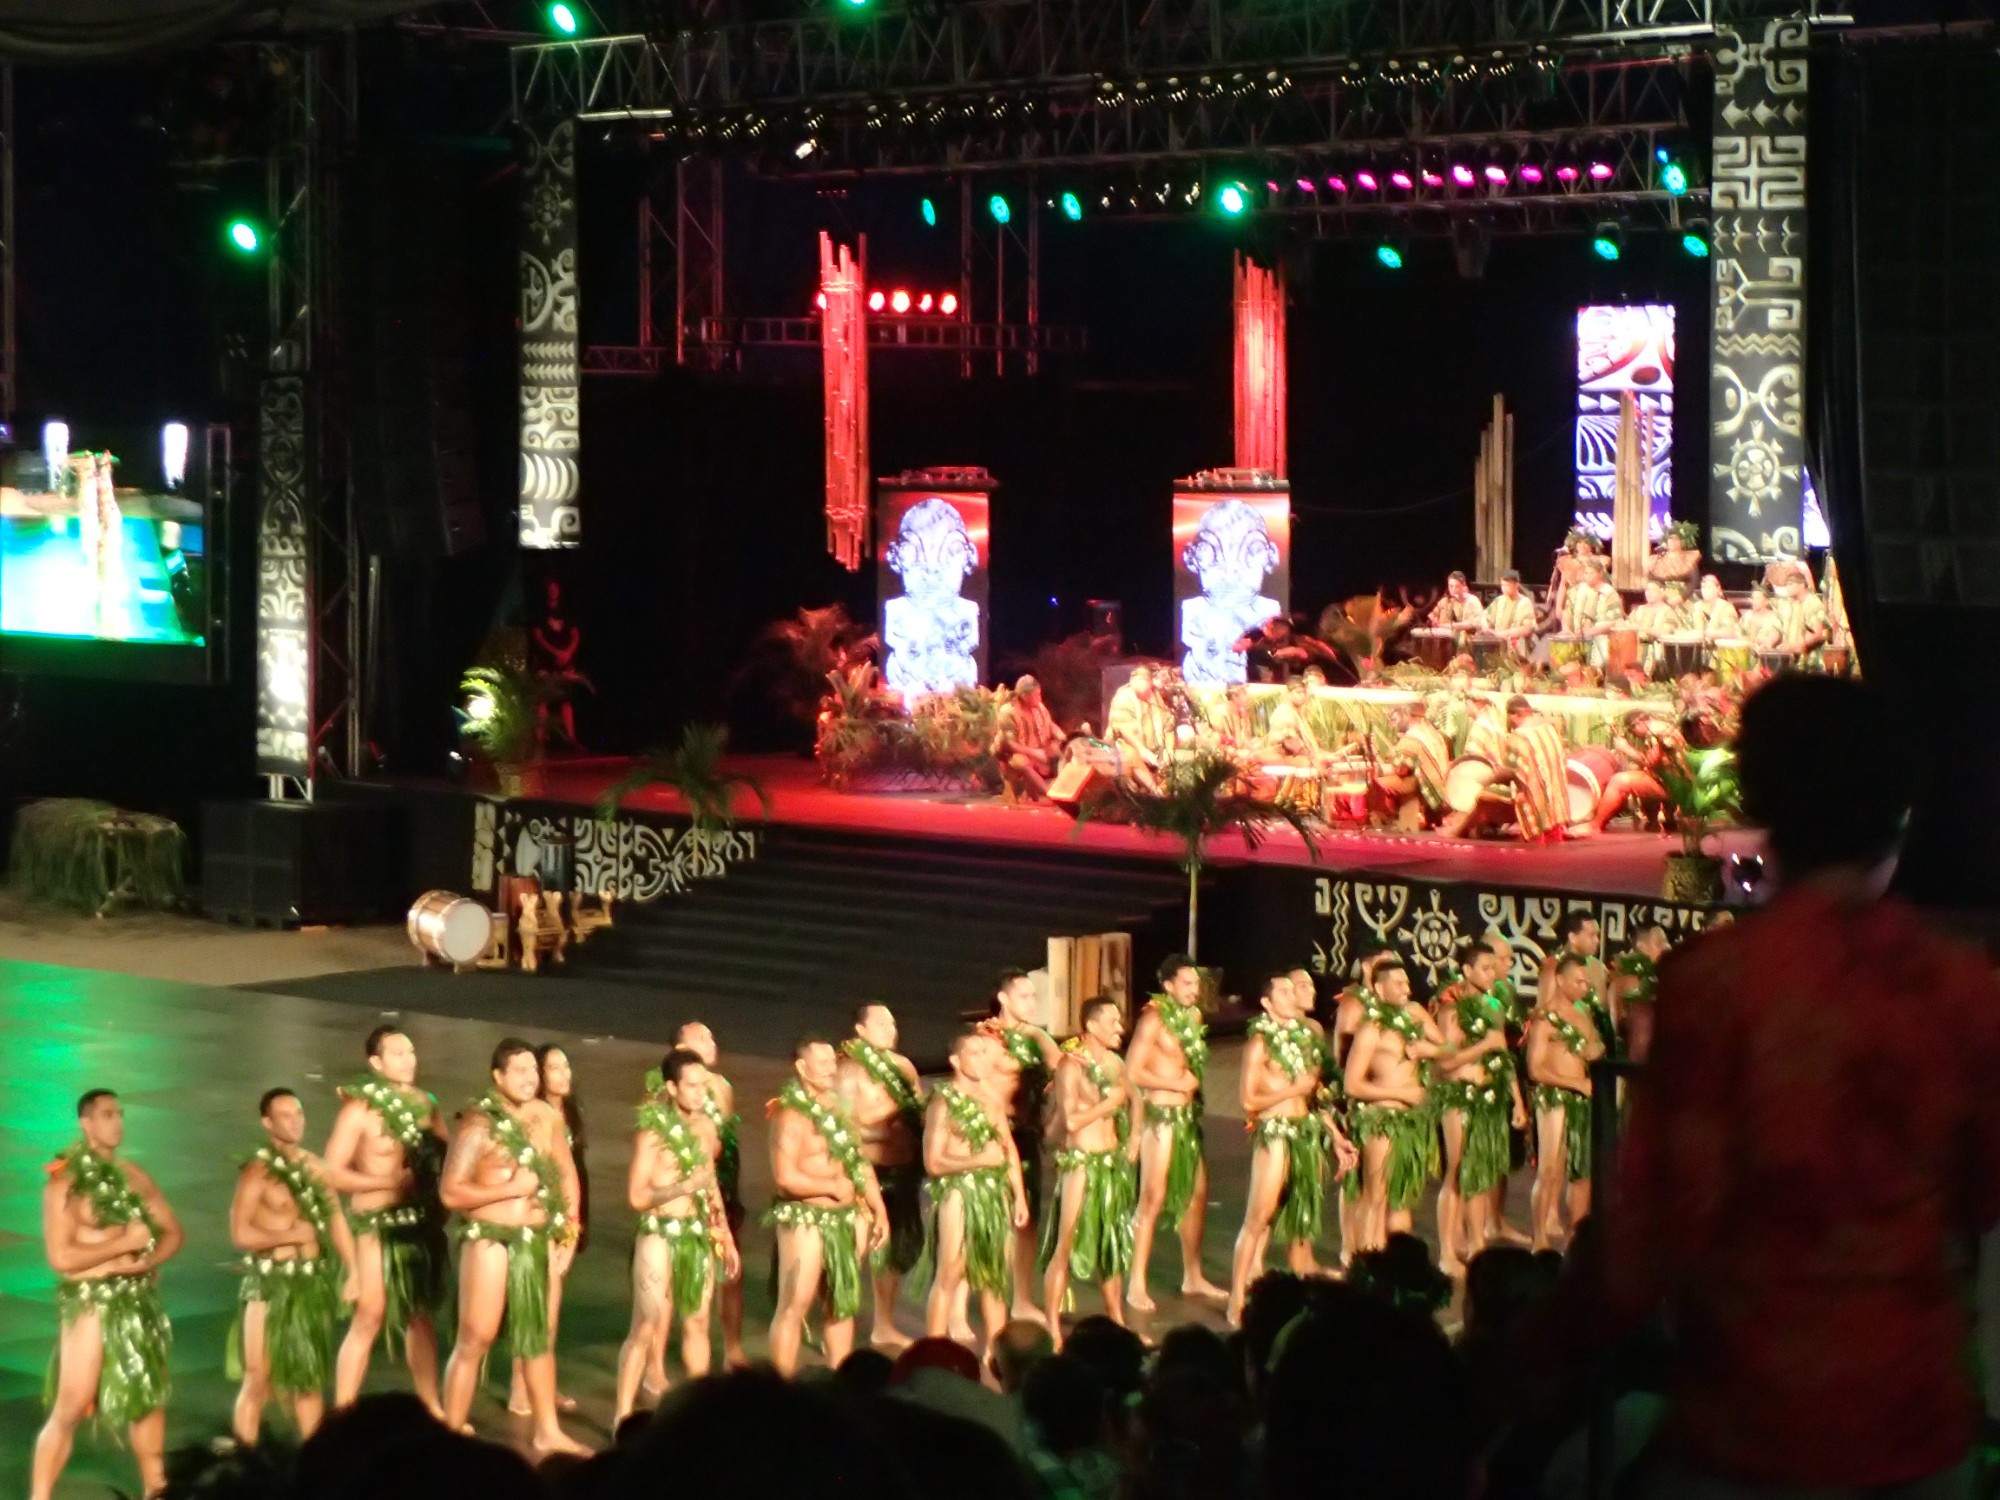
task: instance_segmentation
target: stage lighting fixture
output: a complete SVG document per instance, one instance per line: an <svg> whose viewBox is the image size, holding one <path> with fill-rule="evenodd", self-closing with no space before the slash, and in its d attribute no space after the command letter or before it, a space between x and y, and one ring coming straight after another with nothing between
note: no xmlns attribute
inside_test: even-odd
<svg viewBox="0 0 2000 1500"><path fill-rule="evenodd" d="M1483 170L1483 174L1487 182L1496 186L1505 184L1508 179L1508 174L1505 168L1495 163L1488 163Z"/></svg>
<svg viewBox="0 0 2000 1500"><path fill-rule="evenodd" d="M1060 205L1065 218L1072 222L1079 222L1083 216L1082 202L1074 191L1065 191L1060 198Z"/></svg>
<svg viewBox="0 0 2000 1500"><path fill-rule="evenodd" d="M1591 162L1588 169L1589 174L1593 181L1602 182L1611 179L1614 174L1614 168L1608 163L1600 160Z"/></svg>
<svg viewBox="0 0 2000 1500"><path fill-rule="evenodd" d="M1443 187L1444 178L1440 175L1427 169L1421 172L1420 177L1423 185L1429 188Z"/></svg>
<svg viewBox="0 0 2000 1500"><path fill-rule="evenodd" d="M819 311L826 311L828 304L828 299L827 295L823 290L816 294L815 301L815 305Z"/></svg>
<svg viewBox="0 0 2000 1500"><path fill-rule="evenodd" d="M1346 193L1348 189L1348 184L1344 177L1338 175L1334 175L1327 178L1327 185L1329 189L1337 193Z"/></svg>
<svg viewBox="0 0 2000 1500"><path fill-rule="evenodd" d="M795 159L806 160L818 150L816 139L808 138L799 143L794 149Z"/></svg>
<svg viewBox="0 0 2000 1500"><path fill-rule="evenodd" d="M1710 226L1705 219L1693 219L1683 227L1681 244L1685 253L1694 258L1708 258L1710 254Z"/></svg>
<svg viewBox="0 0 2000 1500"><path fill-rule="evenodd" d="M1622 230L1616 222L1607 221L1597 225L1593 233L1592 248L1597 257L1609 262L1619 261L1622 254Z"/></svg>
<svg viewBox="0 0 2000 1500"><path fill-rule="evenodd" d="M1688 178L1684 168L1678 161L1666 160L1661 167L1660 176L1661 185L1670 196L1678 197L1684 195L1688 189Z"/></svg>
<svg viewBox="0 0 2000 1500"><path fill-rule="evenodd" d="M1301 193L1308 194L1315 194L1317 190L1317 185L1312 179L1301 177L1296 180L1296 186Z"/></svg>
<svg viewBox="0 0 2000 1500"><path fill-rule="evenodd" d="M997 193L990 196L987 205L991 216L995 223L1002 225L1009 224L1011 217L1011 208L1005 196Z"/></svg>
<svg viewBox="0 0 2000 1500"><path fill-rule="evenodd" d="M1580 175L1578 169L1574 165L1565 164L1557 168L1555 174L1559 181L1567 184L1576 182Z"/></svg>
<svg viewBox="0 0 2000 1500"><path fill-rule="evenodd" d="M1413 181L1410 175L1406 172L1399 170L1390 174L1390 181L1396 188L1407 191L1412 189Z"/></svg>
<svg viewBox="0 0 2000 1500"><path fill-rule="evenodd" d="M944 292L938 300L938 309L941 314L948 316L955 315L959 308L959 300L956 294L951 292Z"/></svg>
<svg viewBox="0 0 2000 1500"><path fill-rule="evenodd" d="M1364 171L1357 173L1356 180L1361 188L1367 191L1377 191L1379 186L1378 181L1373 172Z"/></svg>
<svg viewBox="0 0 2000 1500"><path fill-rule="evenodd" d="M925 224L930 227L935 227L937 223L937 211L934 201L927 196L921 200L920 208L921 216Z"/></svg>
<svg viewBox="0 0 2000 1500"><path fill-rule="evenodd" d="M1382 266L1391 270L1399 270L1403 268L1404 260L1402 253L1395 245L1383 241L1375 247L1375 257Z"/></svg>
<svg viewBox="0 0 2000 1500"><path fill-rule="evenodd" d="M1223 214L1230 217L1240 217L1249 207L1249 192L1241 182L1230 182L1223 185L1216 195L1218 207Z"/></svg>
<svg viewBox="0 0 2000 1500"><path fill-rule="evenodd" d="M1531 163L1523 163L1518 170L1518 175L1523 182L1531 184L1539 184L1543 181L1544 175L1543 171L1538 165Z"/></svg>
<svg viewBox="0 0 2000 1500"><path fill-rule="evenodd" d="M1450 173L1453 183L1460 187L1470 187L1474 185L1475 179L1471 168L1462 163L1451 166Z"/></svg>
<svg viewBox="0 0 2000 1500"><path fill-rule="evenodd" d="M919 297L917 304L917 312L926 314L932 311L935 299L932 293L926 292Z"/></svg>
<svg viewBox="0 0 2000 1500"><path fill-rule="evenodd" d="M899 288L893 291L889 299L890 310L899 315L907 314L911 306L911 296L907 290Z"/></svg>
<svg viewBox="0 0 2000 1500"><path fill-rule="evenodd" d="M548 23L553 30L565 36L576 36L581 26L577 10L570 4L558 0L548 7L547 14Z"/></svg>
<svg viewBox="0 0 2000 1500"><path fill-rule="evenodd" d="M257 226L246 220L238 219L230 222L226 230L226 236L230 246L242 254L252 254L258 251L263 240Z"/></svg>
<svg viewBox="0 0 2000 1500"><path fill-rule="evenodd" d="M185 480L189 445L189 429L185 423L171 422L162 427L162 454L164 479L168 489L178 489Z"/></svg>
<svg viewBox="0 0 2000 1500"><path fill-rule="evenodd" d="M66 464L69 450L70 429L67 423L61 420L48 420L44 425L42 432L42 450L51 490L59 488L57 477Z"/></svg>
<svg viewBox="0 0 2000 1500"><path fill-rule="evenodd" d="M872 312L880 312L884 310L886 303L885 294L878 289L869 294L867 301L868 309Z"/></svg>

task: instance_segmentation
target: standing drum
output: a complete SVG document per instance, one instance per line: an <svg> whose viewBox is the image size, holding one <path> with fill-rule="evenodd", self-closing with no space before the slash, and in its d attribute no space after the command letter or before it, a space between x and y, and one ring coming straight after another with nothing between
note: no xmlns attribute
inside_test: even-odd
<svg viewBox="0 0 2000 1500"><path fill-rule="evenodd" d="M1505 669L1512 661L1508 643L1496 634L1481 632L1470 637L1469 646L1476 672L1482 676L1490 677Z"/></svg>
<svg viewBox="0 0 2000 1500"><path fill-rule="evenodd" d="M1623 677L1629 672L1638 670L1640 662L1639 637L1636 628L1621 626L1610 630L1606 638L1606 651L1604 676L1607 681L1615 677Z"/></svg>
<svg viewBox="0 0 2000 1500"><path fill-rule="evenodd" d="M1749 670L1755 663L1755 654L1748 639L1738 637L1718 637L1713 643L1715 666L1719 676L1729 681Z"/></svg>
<svg viewBox="0 0 2000 1500"><path fill-rule="evenodd" d="M1419 627L1411 630L1410 634L1414 644L1418 660L1431 669L1440 672L1447 670L1453 657L1455 632L1447 628Z"/></svg>
<svg viewBox="0 0 2000 1500"><path fill-rule="evenodd" d="M412 942L427 963L434 958L460 969L472 967L488 949L492 934L493 915L478 902L449 891L437 890L422 895L409 911L407 928Z"/></svg>
<svg viewBox="0 0 2000 1500"><path fill-rule="evenodd" d="M1699 635L1675 635L1662 638L1659 644L1660 680L1675 682L1688 675L1702 670L1706 657L1706 645Z"/></svg>
<svg viewBox="0 0 2000 1500"><path fill-rule="evenodd" d="M1476 808L1497 773L1491 762L1480 756L1466 756L1452 762L1447 771L1444 788L1444 803L1455 812L1469 812Z"/></svg>

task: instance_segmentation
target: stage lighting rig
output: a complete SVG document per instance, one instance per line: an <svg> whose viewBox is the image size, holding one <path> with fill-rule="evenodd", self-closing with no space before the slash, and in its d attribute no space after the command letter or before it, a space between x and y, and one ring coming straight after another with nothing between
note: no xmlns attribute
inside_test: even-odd
<svg viewBox="0 0 2000 1500"><path fill-rule="evenodd" d="M1614 221L1604 221L1595 226L1591 246L1593 252L1604 261L1615 262L1622 258L1622 227Z"/></svg>
<svg viewBox="0 0 2000 1500"><path fill-rule="evenodd" d="M1711 252L1711 226L1707 220L1698 218L1689 221L1682 227L1681 244L1684 253L1693 258L1707 259Z"/></svg>

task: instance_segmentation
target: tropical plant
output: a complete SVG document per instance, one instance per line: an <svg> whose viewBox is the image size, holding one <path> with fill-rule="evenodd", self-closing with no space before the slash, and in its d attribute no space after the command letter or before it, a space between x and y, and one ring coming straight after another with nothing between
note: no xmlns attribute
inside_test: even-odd
<svg viewBox="0 0 2000 1500"><path fill-rule="evenodd" d="M829 673L846 672L871 658L879 648L878 637L853 620L841 604L818 608L801 608L794 617L773 622L762 631L738 675L748 683L761 683L764 695L786 720L807 731L813 727Z"/></svg>
<svg viewBox="0 0 2000 1500"><path fill-rule="evenodd" d="M725 763L728 733L721 725L685 725L678 745L652 749L633 769L605 792L598 805L598 817L609 820L631 794L649 785L662 785L677 794L687 807L691 833L700 841L713 832L733 826L738 791L748 792L758 800L768 821L773 801L762 783L750 774L729 770Z"/></svg>
<svg viewBox="0 0 2000 1500"><path fill-rule="evenodd" d="M1086 723L1098 720L1103 706L1103 669L1121 661L1114 639L1079 632L1059 641L1042 644L1031 656L1012 660L1009 664L1016 674L1034 675L1042 690L1043 701L1059 726L1067 733L1075 733Z"/></svg>
<svg viewBox="0 0 2000 1500"><path fill-rule="evenodd" d="M1702 841L1717 824L1734 821L1741 814L1741 789L1734 751L1725 746L1688 750L1683 758L1669 757L1658 770L1672 823L1681 836L1685 855L1702 857Z"/></svg>
<svg viewBox="0 0 2000 1500"><path fill-rule="evenodd" d="M516 663L468 668L459 682L464 701L458 709L461 735L473 742L496 767L506 770L529 763L537 751L540 720L546 709L567 699L572 683L559 675L533 672Z"/></svg>
<svg viewBox="0 0 2000 1500"><path fill-rule="evenodd" d="M1232 831L1240 835L1249 850L1259 848L1275 823L1288 825L1304 840L1308 853L1316 863L1319 856L1313 834L1302 813L1290 804L1254 795L1235 760L1200 748L1189 755L1171 758L1160 774L1157 794L1125 781L1116 790L1079 807L1079 826L1092 819L1124 822L1142 830L1177 839L1181 846L1180 864L1189 877L1187 955L1197 957L1199 883L1212 839Z"/></svg>

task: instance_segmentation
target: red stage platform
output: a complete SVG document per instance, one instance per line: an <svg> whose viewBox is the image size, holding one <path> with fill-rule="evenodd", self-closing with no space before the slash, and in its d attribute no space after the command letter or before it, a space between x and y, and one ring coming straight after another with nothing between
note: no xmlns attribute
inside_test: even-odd
<svg viewBox="0 0 2000 1500"><path fill-rule="evenodd" d="M999 797L964 792L833 790L820 780L816 763L803 757L743 756L731 758L731 768L756 777L771 797L771 821L779 825L1000 846L1082 850L1100 854L1178 860L1173 843L1120 825L1078 822L1050 805L1006 805ZM1345 874L1376 872L1388 878L1581 892L1642 899L1659 895L1665 855L1678 849L1678 840L1651 834L1615 831L1597 838L1531 847L1514 841L1340 829L1323 832L1316 839L1320 867ZM539 798L592 805L631 765L623 759L592 758L551 762L537 769ZM1315 863L1300 837L1280 826L1253 852L1235 835L1215 841L1209 859L1219 865L1251 863L1305 867ZM627 799L627 808L666 813L685 811L677 797L652 787ZM1756 849L1756 835L1733 830L1710 840L1710 850L1731 853ZM754 797L739 801L739 815L753 821L758 813Z"/></svg>

